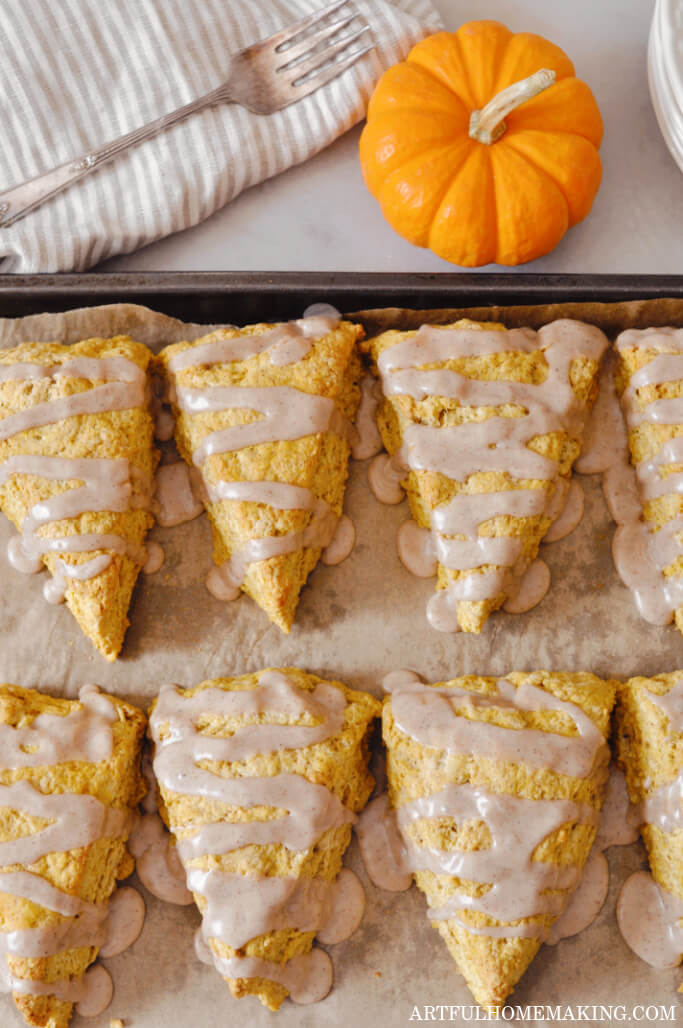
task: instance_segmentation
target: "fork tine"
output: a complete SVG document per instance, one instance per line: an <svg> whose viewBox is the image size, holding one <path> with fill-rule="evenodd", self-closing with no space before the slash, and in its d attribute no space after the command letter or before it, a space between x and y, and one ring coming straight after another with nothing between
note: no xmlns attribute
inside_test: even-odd
<svg viewBox="0 0 683 1028"><path fill-rule="evenodd" d="M334 0L323 7L277 33L255 43L248 49L255 49L263 47L276 50L283 45L307 29L316 25L321 20L334 13L350 0Z"/></svg>
<svg viewBox="0 0 683 1028"><path fill-rule="evenodd" d="M363 34L369 30L369 26L365 25L337 42L330 45L323 50L315 53L307 60L301 61L295 65L283 69L287 74L292 85L295 86L299 84L300 80L320 69L321 73L325 70L328 62L347 49L349 45L355 41ZM331 66L335 69L339 66L335 63ZM335 75L340 73L335 71Z"/></svg>
<svg viewBox="0 0 683 1028"><path fill-rule="evenodd" d="M346 59L335 62L325 68L317 75L313 74L298 85L292 84L290 103L305 97L339 76L377 46L374 42L349 55Z"/></svg>
<svg viewBox="0 0 683 1028"><path fill-rule="evenodd" d="M285 49L278 49L278 55L282 57L282 62L276 70L280 71L297 59L309 53L315 46L349 26L357 16L354 12L349 17L345 17L325 26L313 33L308 33L300 42L293 44Z"/></svg>

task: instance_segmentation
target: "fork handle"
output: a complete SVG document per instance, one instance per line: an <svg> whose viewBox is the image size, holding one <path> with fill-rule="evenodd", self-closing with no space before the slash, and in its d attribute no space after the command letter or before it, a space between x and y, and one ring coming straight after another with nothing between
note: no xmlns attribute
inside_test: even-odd
<svg viewBox="0 0 683 1028"><path fill-rule="evenodd" d="M90 173L126 150L156 135L192 114L220 102L231 102L224 84L199 98L157 119L80 156L56 167L21 184L0 192L0 228L8 227L53 196Z"/></svg>

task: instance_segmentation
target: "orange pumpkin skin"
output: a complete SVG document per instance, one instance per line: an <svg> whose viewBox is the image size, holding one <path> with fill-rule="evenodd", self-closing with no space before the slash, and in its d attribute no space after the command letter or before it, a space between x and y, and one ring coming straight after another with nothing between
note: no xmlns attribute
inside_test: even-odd
<svg viewBox="0 0 683 1028"><path fill-rule="evenodd" d="M492 263L517 266L552 251L568 229L588 215L602 178L598 151L604 133L600 112L588 85L574 77L574 66L561 49L543 38L529 33L514 34L494 20L465 23L456 33L440 32L415 45L406 61L389 68L380 79L369 104L367 119L360 141L360 159L366 186L379 202L385 218L396 231L413 244L429 248L449 262L468 267ZM506 116L506 132L492 144L481 143L467 135L471 112L482 109L499 91L543 68L556 72L556 83Z"/></svg>

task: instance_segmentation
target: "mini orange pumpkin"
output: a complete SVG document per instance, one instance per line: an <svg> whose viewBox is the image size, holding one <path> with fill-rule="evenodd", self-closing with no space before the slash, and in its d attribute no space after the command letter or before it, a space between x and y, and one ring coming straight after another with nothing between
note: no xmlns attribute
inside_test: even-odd
<svg viewBox="0 0 683 1028"><path fill-rule="evenodd" d="M601 180L600 145L604 126L590 87L575 77L573 65L561 49L539 36L527 33L514 34L494 20L465 23L456 33L438 32L414 46L406 61L387 69L373 93L360 143L361 166L367 186L380 203L385 218L401 236L460 266L479 266L490 262L515 266L550 252L568 230L588 214Z"/></svg>

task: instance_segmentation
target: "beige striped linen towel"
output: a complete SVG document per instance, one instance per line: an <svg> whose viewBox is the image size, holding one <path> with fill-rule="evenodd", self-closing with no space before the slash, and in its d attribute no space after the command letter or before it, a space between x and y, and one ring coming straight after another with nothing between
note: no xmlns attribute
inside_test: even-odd
<svg viewBox="0 0 683 1028"><path fill-rule="evenodd" d="M325 6L327 0L0 0L0 119L4 144L0 148L0 190L20 183L194 99L220 83L227 68L227 55ZM157 239L201 222L245 189L311 157L364 117L371 90L384 69L402 58L418 40L442 26L431 0L349 0L349 10L358 12L353 28L368 23L377 48L337 79L305 99L271 116L257 116L234 104L208 109L119 157L8 228L0 230L0 271L22 273L84 270L113 255L130 252Z"/></svg>

